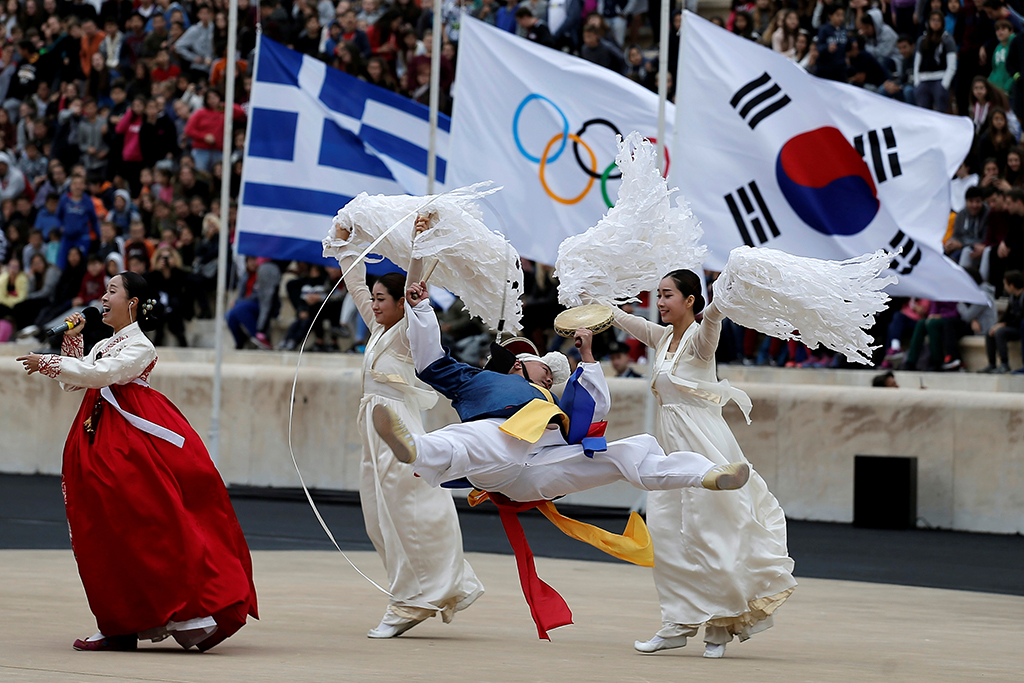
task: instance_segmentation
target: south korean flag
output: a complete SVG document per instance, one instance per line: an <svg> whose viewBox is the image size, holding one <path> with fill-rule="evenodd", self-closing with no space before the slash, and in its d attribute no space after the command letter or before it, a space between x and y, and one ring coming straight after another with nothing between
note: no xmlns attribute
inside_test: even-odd
<svg viewBox="0 0 1024 683"><path fill-rule="evenodd" d="M943 255L942 242L949 216L949 181L971 148L974 127L969 120L912 107L856 87L815 78L778 53L726 31L687 11L683 20L678 71L675 141L672 152L671 183L678 185L703 225L710 252L706 268L720 270L732 249L740 245L765 246L802 256L840 260L885 248L895 253L890 269L900 280L889 288L889 294L981 303L987 300L967 273Z"/></svg>

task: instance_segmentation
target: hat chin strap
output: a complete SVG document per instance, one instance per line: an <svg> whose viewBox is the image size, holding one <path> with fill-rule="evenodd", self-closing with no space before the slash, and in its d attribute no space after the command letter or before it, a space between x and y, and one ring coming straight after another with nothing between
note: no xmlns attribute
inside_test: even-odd
<svg viewBox="0 0 1024 683"><path fill-rule="evenodd" d="M519 361L521 371L523 376L528 382L532 382L524 361Z"/></svg>

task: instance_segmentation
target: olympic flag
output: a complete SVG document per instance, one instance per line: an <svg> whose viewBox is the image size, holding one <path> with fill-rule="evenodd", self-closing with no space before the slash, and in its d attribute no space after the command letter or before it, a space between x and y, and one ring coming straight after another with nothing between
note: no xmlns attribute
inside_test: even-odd
<svg viewBox="0 0 1024 683"><path fill-rule="evenodd" d="M595 225L616 198L620 175L615 167L616 137L636 130L654 140L657 133L658 96L638 84L606 68L523 39L474 19L463 19L452 122L449 184L454 187L491 179L505 189L488 199L502 219L507 236L523 257L554 265L561 240ZM674 112L670 103L667 116L671 123Z"/></svg>
<svg viewBox="0 0 1024 683"><path fill-rule="evenodd" d="M261 36L252 91L249 127L239 204L238 253L317 263L335 263L322 257L322 241L336 212L360 192L375 194L426 194L428 107L329 67ZM440 189L444 190L449 118L439 116L437 175Z"/></svg>
<svg viewBox="0 0 1024 683"><path fill-rule="evenodd" d="M687 162L675 164L669 176L678 185L704 226L710 254L705 267L720 270L732 249L743 244L772 247L795 255L840 260L881 249L901 250L890 266L900 281L889 288L891 294L942 300L985 303L986 299L967 273L943 254L941 242L949 217L949 181L970 149L974 129L969 119L945 115L906 105L853 86L815 78L778 53L734 35L687 11L683 19L677 95L676 124L675 157Z"/></svg>

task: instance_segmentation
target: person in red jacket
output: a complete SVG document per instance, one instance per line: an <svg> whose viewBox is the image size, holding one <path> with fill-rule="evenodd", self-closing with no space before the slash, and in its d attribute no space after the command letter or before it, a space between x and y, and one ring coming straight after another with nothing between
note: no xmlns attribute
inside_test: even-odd
<svg viewBox="0 0 1024 683"><path fill-rule="evenodd" d="M144 120L145 98L138 96L132 102L130 110L123 115L116 127L116 132L124 136L121 173L130 185L133 197L138 194L140 187L140 175L143 165L143 156L140 141L140 133Z"/></svg>
<svg viewBox="0 0 1024 683"><path fill-rule="evenodd" d="M106 287L106 278L104 272L104 260L95 254L91 254L88 259L87 271L82 281L78 294L71 302L74 307L86 306L102 297Z"/></svg>
<svg viewBox="0 0 1024 683"><path fill-rule="evenodd" d="M216 89L208 89L204 97L204 106L193 113L187 122L184 133L191 143L192 155L197 171L209 173L212 169L213 165L221 160L222 154L224 127L224 113L221 95ZM233 119L237 121L245 118L245 112L240 106L234 105Z"/></svg>

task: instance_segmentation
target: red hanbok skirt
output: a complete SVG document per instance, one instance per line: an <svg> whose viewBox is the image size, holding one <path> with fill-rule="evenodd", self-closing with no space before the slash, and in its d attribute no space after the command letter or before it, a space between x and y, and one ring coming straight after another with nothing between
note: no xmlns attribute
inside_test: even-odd
<svg viewBox="0 0 1024 683"><path fill-rule="evenodd" d="M134 634L175 622L213 616L219 628L198 647L205 650L233 634L245 624L247 615L258 618L250 553L223 482L202 441L177 408L159 392L139 384L109 387L123 410L185 437L182 449L132 426L96 389L88 389L65 444L62 472L65 504L73 548L87 597L100 631L107 636ZM84 427L99 399L103 404L92 443Z"/></svg>

